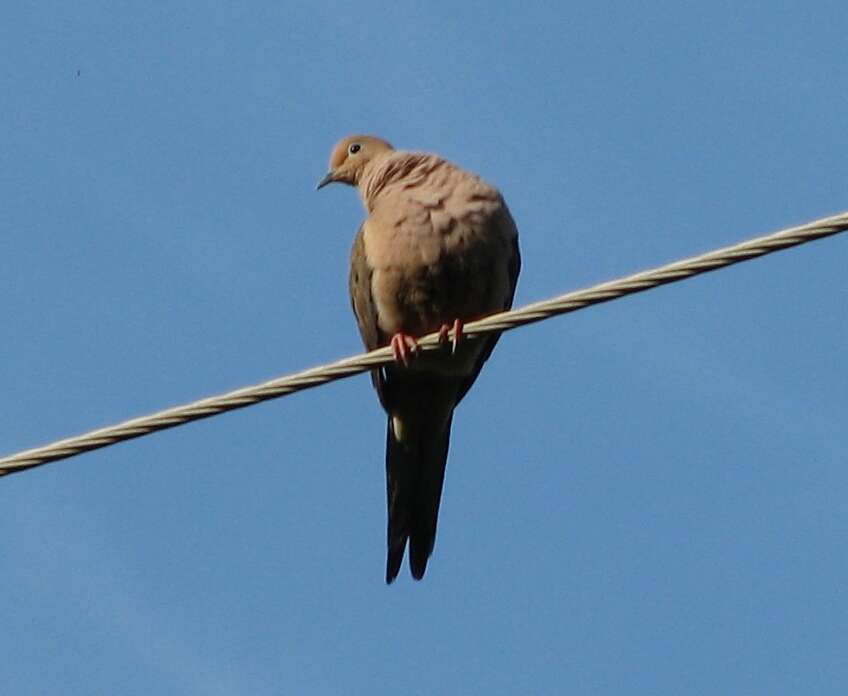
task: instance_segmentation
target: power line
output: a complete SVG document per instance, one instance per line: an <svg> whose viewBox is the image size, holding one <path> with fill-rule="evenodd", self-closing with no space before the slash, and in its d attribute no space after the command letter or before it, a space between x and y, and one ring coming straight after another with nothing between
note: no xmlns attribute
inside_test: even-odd
<svg viewBox="0 0 848 696"><path fill-rule="evenodd" d="M385 347L377 350L176 407L0 458L0 476L16 472L159 431L314 387L389 363L393 360L390 348ZM464 334L469 337L501 332L694 276L845 231L848 227L848 211L645 271L487 317L464 325ZM418 341L422 351L439 348L438 335L434 332Z"/></svg>

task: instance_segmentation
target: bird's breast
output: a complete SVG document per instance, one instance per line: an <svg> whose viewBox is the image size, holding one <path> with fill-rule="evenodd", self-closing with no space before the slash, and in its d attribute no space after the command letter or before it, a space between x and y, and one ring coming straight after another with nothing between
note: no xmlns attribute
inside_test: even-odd
<svg viewBox="0 0 848 696"><path fill-rule="evenodd" d="M366 228L365 245L372 271L371 289L377 312L378 327L387 335L403 332L415 336L420 336L440 329L443 324L452 324L455 319L466 321L503 309L508 285L506 262L498 240L485 240L471 230L458 226L450 235L414 235L399 229L389 241L370 235L371 230Z"/></svg>

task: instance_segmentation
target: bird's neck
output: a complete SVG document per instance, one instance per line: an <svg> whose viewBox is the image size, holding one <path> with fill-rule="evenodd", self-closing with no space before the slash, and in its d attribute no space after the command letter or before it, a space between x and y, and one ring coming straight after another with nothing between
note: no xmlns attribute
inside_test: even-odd
<svg viewBox="0 0 848 696"><path fill-rule="evenodd" d="M425 180L435 167L444 162L441 158L430 154L399 151L393 151L381 157L375 159L368 164L358 183L360 195L367 210L371 212L381 194L395 186L413 187Z"/></svg>

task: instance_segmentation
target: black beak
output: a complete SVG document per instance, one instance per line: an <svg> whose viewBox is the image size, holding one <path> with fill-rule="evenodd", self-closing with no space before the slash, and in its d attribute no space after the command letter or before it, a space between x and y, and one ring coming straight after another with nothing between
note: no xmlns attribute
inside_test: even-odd
<svg viewBox="0 0 848 696"><path fill-rule="evenodd" d="M334 172L330 171L319 181L315 190L319 190L329 184L335 182L334 176Z"/></svg>

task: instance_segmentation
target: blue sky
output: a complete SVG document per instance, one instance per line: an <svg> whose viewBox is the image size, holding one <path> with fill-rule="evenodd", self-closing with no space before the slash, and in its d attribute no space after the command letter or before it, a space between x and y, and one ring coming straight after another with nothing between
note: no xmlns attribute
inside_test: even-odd
<svg viewBox="0 0 848 696"><path fill-rule="evenodd" d="M848 457L847 234L513 332L505 337L456 416L437 543L425 580L384 586L384 419L367 378L362 376L0 480L1 692L5 694L472 694L841 693L848 678L844 644L848 628ZM313 192L334 141L349 132L375 132L401 147L439 152L500 186L518 223L524 263L517 296L518 305L846 209L847 13L843 2L466 3L81 3L6 4L0 12L0 414L0 450L7 453L355 353L361 349L347 297L347 257L362 211L355 192L339 187Z"/></svg>

